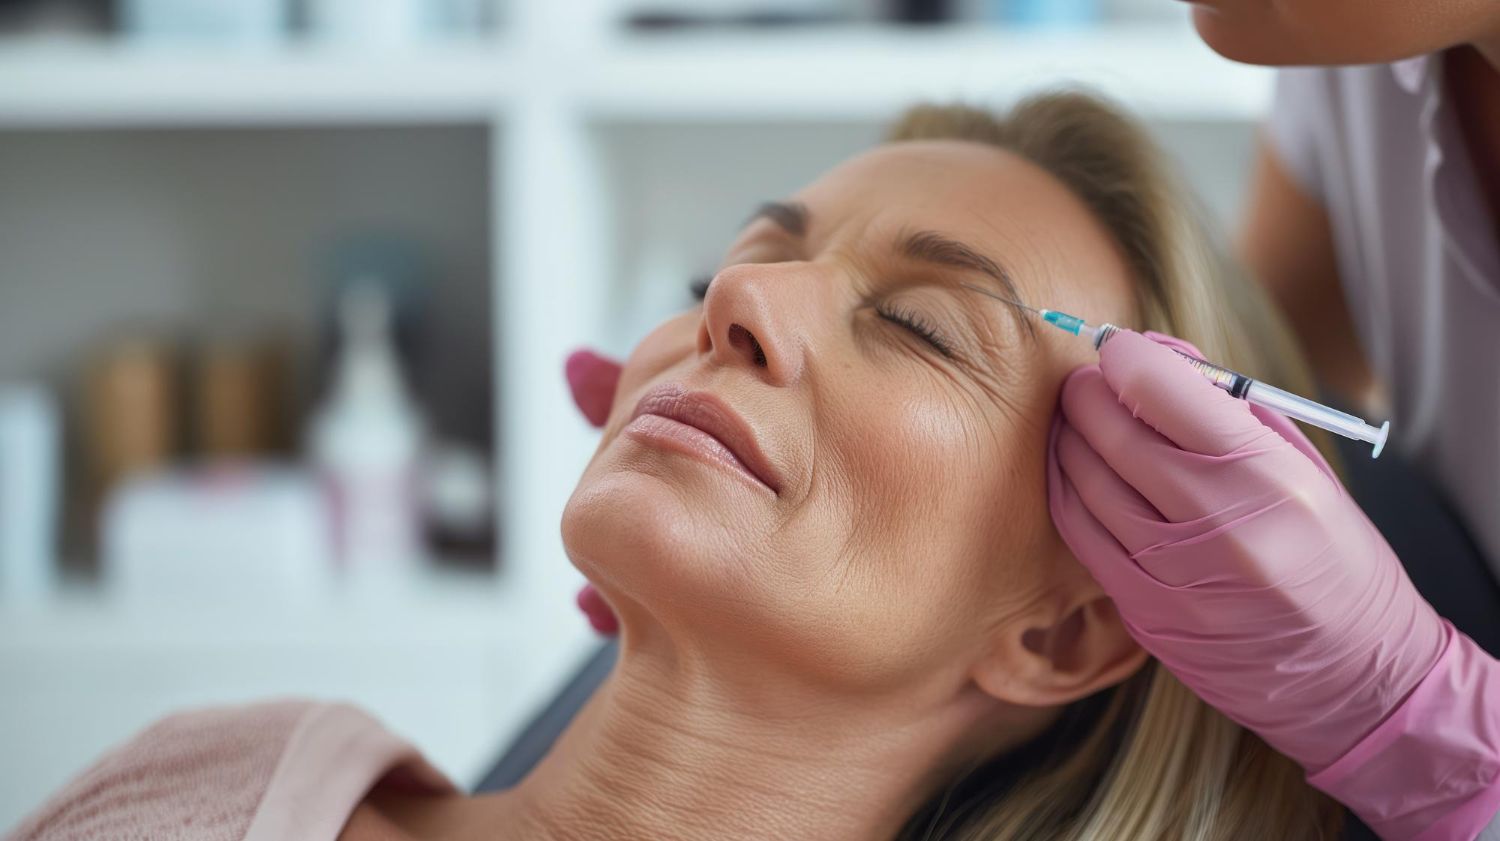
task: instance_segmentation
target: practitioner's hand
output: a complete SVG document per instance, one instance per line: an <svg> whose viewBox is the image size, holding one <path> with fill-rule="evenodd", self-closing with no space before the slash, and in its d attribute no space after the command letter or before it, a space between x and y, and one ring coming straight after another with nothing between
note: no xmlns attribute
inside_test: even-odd
<svg viewBox="0 0 1500 841"><path fill-rule="evenodd" d="M587 349L580 349L570 354L565 363L565 372L575 404L588 422L595 427L602 427L606 421L614 398L621 372L621 364Z"/></svg>
<svg viewBox="0 0 1500 841"><path fill-rule="evenodd" d="M584 614L595 631L602 636L616 636L619 631L618 619L609 605L591 583L586 583L579 591L576 597L576 604Z"/></svg>
<svg viewBox="0 0 1500 841"><path fill-rule="evenodd" d="M586 349L581 349L571 354L565 364L565 372L575 404L590 424L598 428L606 422L622 370L619 363ZM577 605L584 613L593 628L601 635L612 636L618 633L618 620L609 605L591 584L585 584L576 597Z"/></svg>
<svg viewBox="0 0 1500 841"><path fill-rule="evenodd" d="M1052 438L1048 474L1050 512L1063 538L1114 600L1135 638L1198 695L1308 769L1313 783L1343 801L1386 836L1413 834L1476 798L1493 797L1500 752L1500 681L1494 661L1442 619L1415 590L1393 552L1307 439L1284 417L1249 406L1210 384L1164 344L1197 350L1171 337L1122 332L1104 344L1099 365L1080 368L1065 381Z"/></svg>

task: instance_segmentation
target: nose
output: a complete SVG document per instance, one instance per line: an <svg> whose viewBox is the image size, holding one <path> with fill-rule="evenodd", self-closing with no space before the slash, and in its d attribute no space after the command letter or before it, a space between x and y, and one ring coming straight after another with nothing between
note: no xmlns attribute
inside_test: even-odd
<svg viewBox="0 0 1500 841"><path fill-rule="evenodd" d="M786 386L801 377L804 351L796 329L797 290L812 285L792 264L733 265L715 276L704 299L703 314L698 333L698 351L721 364L743 366L772 385Z"/></svg>

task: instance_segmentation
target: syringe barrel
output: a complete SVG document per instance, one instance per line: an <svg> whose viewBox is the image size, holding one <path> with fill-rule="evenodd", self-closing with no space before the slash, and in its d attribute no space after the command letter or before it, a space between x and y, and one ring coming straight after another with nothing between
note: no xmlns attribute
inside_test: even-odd
<svg viewBox="0 0 1500 841"><path fill-rule="evenodd" d="M1378 455L1384 444L1388 430L1388 424L1378 428L1357 417L1258 381L1252 381L1245 393L1245 399L1252 404L1259 405L1287 416L1355 440L1365 441L1376 446L1374 457Z"/></svg>
<svg viewBox="0 0 1500 841"><path fill-rule="evenodd" d="M1236 397L1243 397L1242 391L1252 380L1231 370L1206 361L1176 348L1170 348L1213 384L1229 392ZM1092 338L1096 350L1121 330L1114 325L1106 323L1094 329L1084 324L1084 330L1093 329L1095 332Z"/></svg>
<svg viewBox="0 0 1500 841"><path fill-rule="evenodd" d="M1378 457L1385 445L1389 430L1389 421L1377 428L1359 418L1281 389L1252 379L1174 348L1176 352L1213 384L1227 391L1233 396L1319 428L1353 439L1373 444L1372 458ZM1092 340L1096 349L1118 332L1119 328L1111 324L1103 324L1096 329L1084 324L1083 331L1093 330Z"/></svg>
<svg viewBox="0 0 1500 841"><path fill-rule="evenodd" d="M1322 429L1374 445L1371 458L1377 458L1383 450L1389 431L1389 420L1377 428L1354 416L1247 377L1174 348L1176 352L1213 384L1225 390L1232 396ZM1089 339L1097 350L1107 341L1119 332L1120 328L1108 323L1094 327L1073 316L1062 315L1071 320L1064 329ZM1048 322L1061 326L1057 321L1048 318Z"/></svg>

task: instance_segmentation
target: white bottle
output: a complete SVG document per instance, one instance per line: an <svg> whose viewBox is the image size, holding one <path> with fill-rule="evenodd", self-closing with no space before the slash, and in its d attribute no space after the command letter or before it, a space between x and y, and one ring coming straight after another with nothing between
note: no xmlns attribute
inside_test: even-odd
<svg viewBox="0 0 1500 841"><path fill-rule="evenodd" d="M37 601L48 595L55 577L59 494L59 413L52 395L40 386L17 385L0 387L0 599L8 603Z"/></svg>
<svg viewBox="0 0 1500 841"><path fill-rule="evenodd" d="M362 583L387 583L403 581L421 565L414 486L423 433L421 419L403 384L392 337L391 306L386 294L378 285L366 283L353 286L338 303L338 323L342 341L330 393L314 415L308 435L312 459L328 487L337 555L347 575Z"/></svg>

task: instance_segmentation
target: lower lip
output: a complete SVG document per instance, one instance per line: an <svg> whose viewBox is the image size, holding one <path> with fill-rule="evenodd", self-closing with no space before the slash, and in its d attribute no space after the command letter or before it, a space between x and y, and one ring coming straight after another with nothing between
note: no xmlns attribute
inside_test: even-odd
<svg viewBox="0 0 1500 841"><path fill-rule="evenodd" d="M638 416L622 430L637 438L684 454L705 462L730 468L762 490L772 490L763 482L730 450L719 439L696 427L662 416L648 413Z"/></svg>

